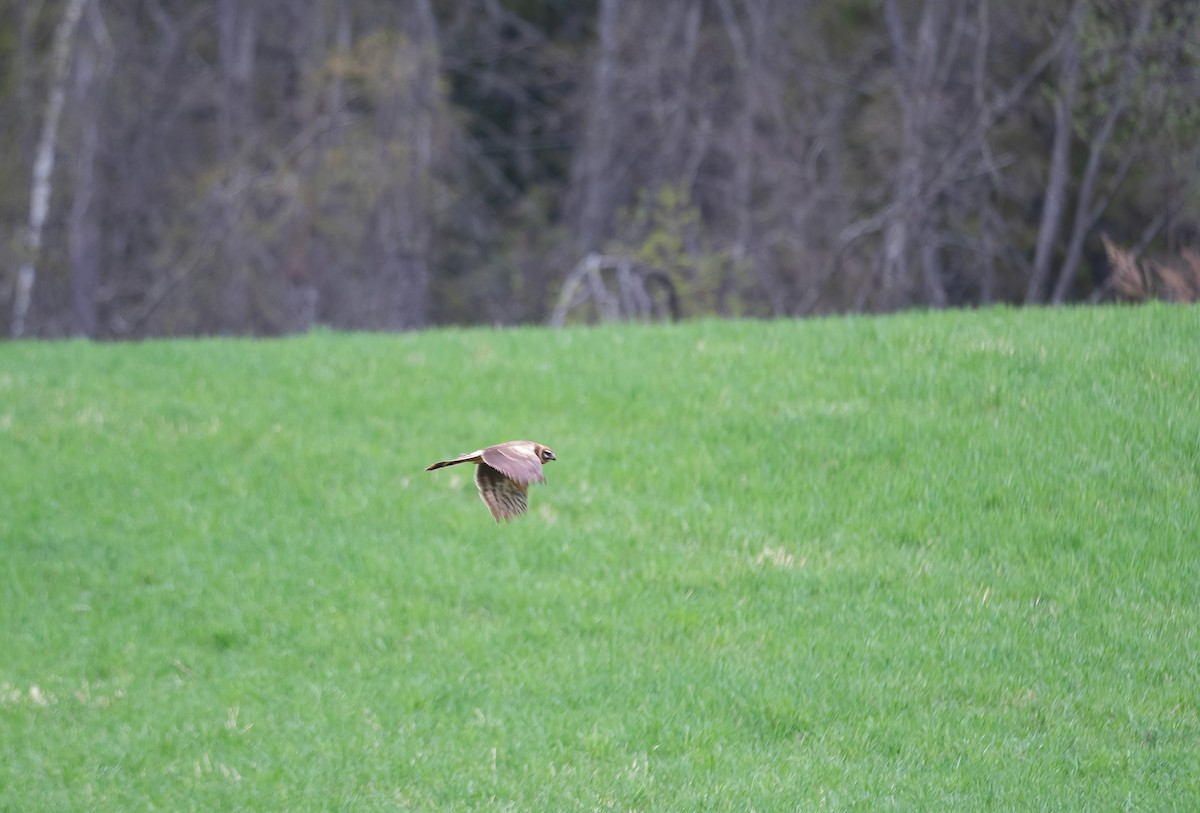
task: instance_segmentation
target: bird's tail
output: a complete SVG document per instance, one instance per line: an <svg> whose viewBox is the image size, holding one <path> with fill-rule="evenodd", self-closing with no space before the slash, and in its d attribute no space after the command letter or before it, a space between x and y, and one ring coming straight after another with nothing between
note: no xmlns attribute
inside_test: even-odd
<svg viewBox="0 0 1200 813"><path fill-rule="evenodd" d="M454 459L456 460L439 461L429 466L424 470L429 471L452 465L463 463L468 461L461 459Z"/></svg>

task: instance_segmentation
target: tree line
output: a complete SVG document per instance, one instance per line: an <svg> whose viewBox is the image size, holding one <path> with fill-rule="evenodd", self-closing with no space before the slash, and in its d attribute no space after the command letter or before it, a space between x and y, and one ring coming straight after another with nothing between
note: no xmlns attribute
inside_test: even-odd
<svg viewBox="0 0 1200 813"><path fill-rule="evenodd" d="M166 335L289 333L319 324L341 329L402 330L447 323L514 323L716 315L768 317L909 308L1098 301L1109 297L1195 299L1200 293L1197 228L1200 211L1200 4L1185 0L137 0L0 0L0 327L7 336L126 338Z"/></svg>

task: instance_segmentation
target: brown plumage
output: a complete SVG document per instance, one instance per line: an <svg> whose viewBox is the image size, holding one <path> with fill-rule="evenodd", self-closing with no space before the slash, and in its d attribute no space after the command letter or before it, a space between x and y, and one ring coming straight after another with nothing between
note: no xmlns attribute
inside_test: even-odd
<svg viewBox="0 0 1200 813"><path fill-rule="evenodd" d="M467 462L476 463L475 482L481 498L497 521L511 519L526 511L528 504L528 485L533 482L544 483L545 479L542 470L543 463L556 460L554 452L544 445L528 441L511 441L492 446L430 465L426 471Z"/></svg>

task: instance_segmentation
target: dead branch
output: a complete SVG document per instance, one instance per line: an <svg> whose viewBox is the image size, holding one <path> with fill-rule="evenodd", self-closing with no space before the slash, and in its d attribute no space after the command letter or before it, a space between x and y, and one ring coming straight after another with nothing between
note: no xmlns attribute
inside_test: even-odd
<svg viewBox="0 0 1200 813"><path fill-rule="evenodd" d="M674 321L680 318L679 299L674 285L667 274L627 257L600 254L592 252L585 256L567 276L558 300L549 320L550 326L563 327L570 312L591 302L600 321L607 322L626 320L645 321L668 318Z"/></svg>

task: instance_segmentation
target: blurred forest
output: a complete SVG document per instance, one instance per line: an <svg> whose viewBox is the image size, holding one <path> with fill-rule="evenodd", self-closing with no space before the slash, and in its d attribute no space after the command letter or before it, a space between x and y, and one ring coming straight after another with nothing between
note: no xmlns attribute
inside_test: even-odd
<svg viewBox="0 0 1200 813"><path fill-rule="evenodd" d="M7 336L130 338L161 335L282 334L321 324L341 329L402 330L447 323L504 324L705 315L774 316L1012 303L1043 304L1154 296L1193 301L1200 292L1200 3L1188 0L142 0L0 0L0 330Z"/></svg>

